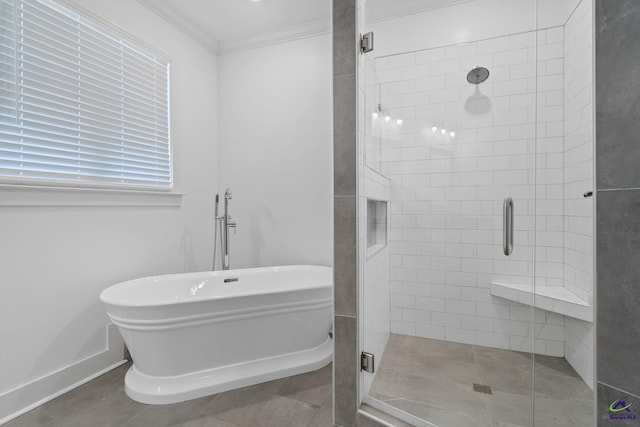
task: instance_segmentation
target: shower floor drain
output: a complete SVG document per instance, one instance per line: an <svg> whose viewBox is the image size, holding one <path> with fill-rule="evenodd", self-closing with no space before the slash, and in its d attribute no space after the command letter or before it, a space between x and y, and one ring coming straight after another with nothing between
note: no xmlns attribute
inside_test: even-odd
<svg viewBox="0 0 640 427"><path fill-rule="evenodd" d="M488 394L492 394L491 386L474 383L473 386L473 390L477 392Z"/></svg>

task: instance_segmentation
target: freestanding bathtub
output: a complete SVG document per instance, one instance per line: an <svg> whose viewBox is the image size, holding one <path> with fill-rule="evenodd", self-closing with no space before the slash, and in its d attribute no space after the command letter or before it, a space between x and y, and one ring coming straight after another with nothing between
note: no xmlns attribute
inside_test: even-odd
<svg viewBox="0 0 640 427"><path fill-rule="evenodd" d="M329 267L309 266L284 266L156 276L119 283L104 290L100 296L110 318L118 328L132 356L133 364L125 376L125 391L133 400L148 404L164 404L178 402L319 369L331 361L333 345L330 335L332 311L332 271Z"/></svg>

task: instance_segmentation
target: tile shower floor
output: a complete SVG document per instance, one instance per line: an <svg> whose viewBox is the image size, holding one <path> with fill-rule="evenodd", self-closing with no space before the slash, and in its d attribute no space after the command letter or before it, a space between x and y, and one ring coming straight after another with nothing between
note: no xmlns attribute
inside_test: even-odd
<svg viewBox="0 0 640 427"><path fill-rule="evenodd" d="M530 354L484 347L392 334L389 340L370 392L370 396L441 427L494 426L531 426L534 418L536 427L593 427L593 393L564 358L535 355L535 362ZM535 380L535 408L532 402L532 392ZM481 386L489 386L491 395L486 388Z"/></svg>
<svg viewBox="0 0 640 427"><path fill-rule="evenodd" d="M166 426L199 427L332 427L332 379L331 365L314 372L243 388L181 403L166 405L147 405L138 403L128 398L124 391L124 375L130 365L126 364L7 423L2 427L114 427L118 426L137 427L162 427Z"/></svg>

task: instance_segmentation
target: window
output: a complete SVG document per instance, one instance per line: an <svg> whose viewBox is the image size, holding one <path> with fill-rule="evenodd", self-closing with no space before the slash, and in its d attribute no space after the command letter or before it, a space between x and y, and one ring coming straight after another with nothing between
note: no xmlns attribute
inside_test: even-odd
<svg viewBox="0 0 640 427"><path fill-rule="evenodd" d="M117 31L48 0L0 0L0 182L19 184L170 190L172 185L169 119L169 62L151 50L127 39Z"/></svg>

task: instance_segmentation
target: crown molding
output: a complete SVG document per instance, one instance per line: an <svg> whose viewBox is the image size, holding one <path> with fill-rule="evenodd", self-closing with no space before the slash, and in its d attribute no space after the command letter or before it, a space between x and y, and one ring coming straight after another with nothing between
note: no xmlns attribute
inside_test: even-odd
<svg viewBox="0 0 640 427"><path fill-rule="evenodd" d="M331 28L330 18L313 21L298 25L287 27L253 36L227 40L218 42L218 55L225 55L256 48L297 40L329 33Z"/></svg>
<svg viewBox="0 0 640 427"><path fill-rule="evenodd" d="M221 56L247 50L330 33L331 23L330 18L313 21L298 25L283 28L256 35L220 41L212 38L203 30L196 26L177 9L166 2L150 0L139 0L137 1L176 28L188 37L202 45L213 54ZM436 9L471 2L477 0L369 0L366 5L366 22L369 24Z"/></svg>
<svg viewBox="0 0 640 427"><path fill-rule="evenodd" d="M424 12L435 9L471 2L476 0L372 0L368 0L366 8L366 20L367 24L383 21L400 17Z"/></svg>
<svg viewBox="0 0 640 427"><path fill-rule="evenodd" d="M163 19L191 39L200 44L216 56L218 52L218 41L210 37L202 30L196 26L177 9L169 5L169 2L161 2L150 0L138 0L138 2Z"/></svg>
<svg viewBox="0 0 640 427"><path fill-rule="evenodd" d="M137 0L143 5L193 40L199 43L215 55L224 55L246 50L315 36L329 33L331 26L329 18L309 22L279 29L251 36L221 41L216 40L207 35L205 31L195 25L177 9L173 7L167 2L160 2L152 0Z"/></svg>

